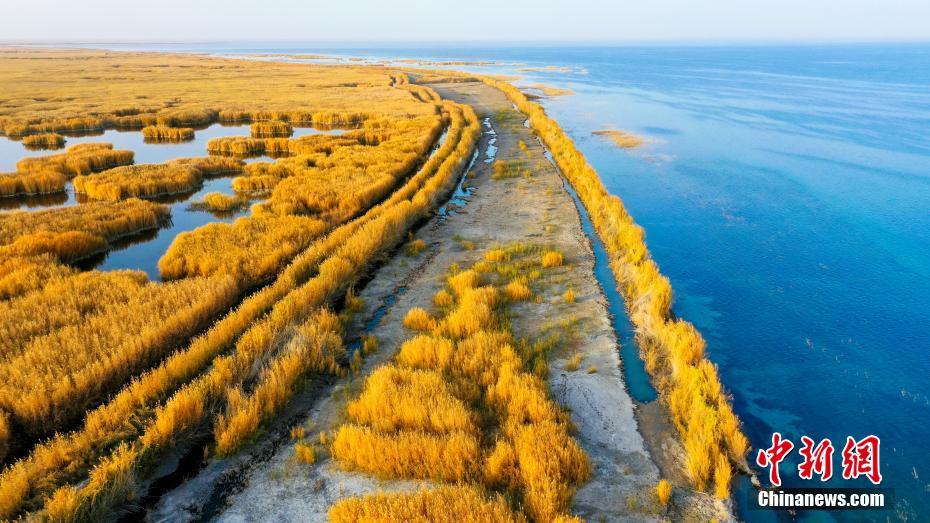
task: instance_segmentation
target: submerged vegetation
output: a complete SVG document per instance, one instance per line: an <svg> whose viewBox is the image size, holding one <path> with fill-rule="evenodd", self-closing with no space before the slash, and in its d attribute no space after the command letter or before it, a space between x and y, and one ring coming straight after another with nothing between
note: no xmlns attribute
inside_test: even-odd
<svg viewBox="0 0 930 523"><path fill-rule="evenodd" d="M607 129L594 131L592 134L600 136L604 136L611 140L616 145L622 148L630 149L639 147L645 143L643 139L629 132L618 130Z"/></svg>
<svg viewBox="0 0 930 523"><path fill-rule="evenodd" d="M701 490L712 490L718 497L727 498L732 474L731 463L746 469L745 455L748 450L748 441L719 380L715 366L704 357L705 342L698 331L688 322L674 317L671 312L672 292L670 284L648 252L643 229L635 223L618 198L609 194L595 171L557 123L547 115L541 106L530 100L518 89L508 83L490 78L482 78L486 83L503 91L529 119L530 125L549 149L559 169L572 185L591 216L592 221L607 249L618 287L624 296L642 356L681 437L686 453L686 470L695 487Z"/></svg>
<svg viewBox="0 0 930 523"><path fill-rule="evenodd" d="M529 272L543 268L535 248L519 244L489 252L476 268L452 274L435 301L443 304L435 316L415 307L408 312L403 325L417 333L403 343L394 362L373 371L359 397L346 406L347 423L338 429L332 445L332 454L343 467L372 474L381 479L429 479L458 484L454 487L442 486L412 494L378 494L340 500L330 510L331 520L341 521L360 516L377 520L412 520L428 514L430 520L450 521L463 513L449 512L457 507L482 513L492 520L523 520L527 514L533 521L550 521L567 518L574 487L585 481L591 472L587 458L571 434L572 427L567 415L549 398L546 383L533 372L535 353L513 339L506 320L507 304L525 299L526 283L519 283L520 293L512 292L515 279L505 284L514 270ZM461 500L448 499L450 494L461 494Z"/></svg>

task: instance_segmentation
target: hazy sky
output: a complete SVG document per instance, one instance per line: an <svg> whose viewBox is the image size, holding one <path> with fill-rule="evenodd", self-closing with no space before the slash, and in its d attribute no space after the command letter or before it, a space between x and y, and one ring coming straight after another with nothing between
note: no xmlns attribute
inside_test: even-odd
<svg viewBox="0 0 930 523"><path fill-rule="evenodd" d="M490 41L513 40L689 41L896 40L930 40L930 0L562 0L465 0L443 1L411 0L150 0L28 0L6 7L0 21L0 41L188 41L237 40L366 41L467 40Z"/></svg>

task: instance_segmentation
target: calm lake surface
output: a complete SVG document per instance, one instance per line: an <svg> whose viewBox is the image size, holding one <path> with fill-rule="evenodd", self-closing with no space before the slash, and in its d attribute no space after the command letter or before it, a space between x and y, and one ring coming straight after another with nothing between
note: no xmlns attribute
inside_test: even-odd
<svg viewBox="0 0 930 523"><path fill-rule="evenodd" d="M930 443L923 437L930 424L930 101L930 44L753 47L402 47L216 44L209 46L163 46L156 49L224 53L320 53L381 59L496 60L495 67L454 66L459 69L520 75L523 86L538 82L573 90L576 94L541 101L574 139L612 192L620 196L638 223L645 227L651 252L676 289L675 313L698 325L755 448L768 447L773 430L800 444L800 437L831 438L837 449L833 465L839 476L841 450L846 437L880 436L882 486L895 490L893 511L802 514L802 521L930 520ZM607 128L624 129L646 137L650 143L637 150L621 150L591 131ZM772 513L746 509L753 493L744 480L736 494L741 520L774 521ZM794 462L781 465L786 486L817 486L798 480ZM633 396L647 400L648 387L634 376L629 379ZM830 486L859 486L863 484L838 480ZM599 274L604 285L612 285L608 275ZM625 359L635 358L635 351L624 350Z"/></svg>
<svg viewBox="0 0 930 523"><path fill-rule="evenodd" d="M113 249L106 253L78 262L79 267L105 270L132 269L145 271L151 280L160 279L157 263L178 234L195 229L211 222L230 222L247 213L248 209L227 213L214 213L189 208L192 202L201 200L207 193L216 192L232 195L231 176L205 179L202 187L193 192L155 199L170 206L172 220L163 227L116 241ZM82 143L104 142L113 144L114 149L133 150L135 164L162 163L173 159L207 156L207 144L211 138L234 136L250 136L250 125L225 126L220 124L214 124L206 128L196 130L194 140L177 143L162 142L150 143L145 141L140 131L123 131L109 130L95 135L67 136L66 147ZM78 204L70 181L64 193L21 198L0 198L0 212L18 210L38 210ZM15 163L23 158L57 154L65 150L28 150L19 142L0 137L0 171L16 171ZM337 134L345 131L338 129L323 130L308 128L294 128L293 138L321 133ZM243 159L247 162L274 160L264 155Z"/></svg>

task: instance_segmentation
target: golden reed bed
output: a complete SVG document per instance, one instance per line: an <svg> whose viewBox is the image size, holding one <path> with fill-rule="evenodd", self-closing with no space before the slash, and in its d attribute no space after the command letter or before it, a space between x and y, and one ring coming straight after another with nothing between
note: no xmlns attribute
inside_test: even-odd
<svg viewBox="0 0 930 523"><path fill-rule="evenodd" d="M168 260L185 260L176 281L139 283L146 290L122 309L152 311L123 321L105 304L120 302L116 295L93 302L100 324L129 325L125 341L109 340L124 360L121 367L89 367L99 386L92 390L78 389L73 406L48 388L46 403L67 416L56 422L72 428L34 446L20 436L30 429L28 412L11 397L0 409L0 443L8 448L10 465L0 476L0 519L29 514L56 519L98 519L123 505L158 460L171 446L203 431L214 431L218 452L233 452L274 416L308 372L342 372L337 343L313 349L299 342L281 344L282 338L336 339L327 311L382 254L402 242L411 226L430 214L454 185L480 134L480 124L471 109L442 101L433 92L409 84L402 74L363 68L311 68L192 57L86 52L38 53L17 51L0 53L0 85L7 86L6 70L22 75L32 67L55 71L60 99L30 104L29 86L11 85L11 93L25 100L14 110L0 109L0 124L8 136L92 128L141 128L146 125L192 127L218 121L280 120L293 125L350 124L360 129L338 136L295 140L280 168L269 199L229 227L208 226L190 233L200 244L179 238ZM68 177L82 176L82 191L111 184L120 190L114 198L159 191L130 188L128 173L147 176L196 168L202 175L248 174L238 158L175 161L157 170L142 166L96 173L96 163L71 165L64 157L43 162ZM41 277L81 277L38 251L0 258L0 289L19 304L72 300L76 287L61 286L54 294L45 293ZM10 377L24 374L26 357L42 362L51 357L44 348L29 346L2 365ZM110 82L112 94L102 101L77 88L74 79L88 75ZM78 363L95 354L95 345L63 345ZM74 332L78 341L84 332L65 315L54 332ZM55 360L60 375L72 375L81 388L86 375ZM431 150L444 126L449 135L441 147ZM159 326L172 327L176 337L160 336ZM78 205L122 205L134 199ZM37 421L51 411L33 408ZM77 108L97 103L92 115ZM180 305L201 307L199 316ZM185 92L184 105L177 105L178 92ZM92 270L87 277L112 277ZM140 80L148 92L138 98Z"/></svg>

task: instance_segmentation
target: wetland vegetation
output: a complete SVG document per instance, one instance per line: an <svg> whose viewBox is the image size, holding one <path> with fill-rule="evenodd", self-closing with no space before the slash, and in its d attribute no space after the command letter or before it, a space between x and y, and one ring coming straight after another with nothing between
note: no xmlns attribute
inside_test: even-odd
<svg viewBox="0 0 930 523"><path fill-rule="evenodd" d="M82 135L114 131L141 134L148 145L198 140L202 155L135 164L137 152L104 141L77 143L58 153L26 156L0 177L0 196L19 202L30 195L64 193L67 201L39 209L0 211L0 505L0 518L87 521L117 519L151 487L166 463L203 448L207 459L233 458L276 430L280 416L301 392L353 378L360 380L337 426L311 440L303 427L292 430L296 460L308 468L327 458L343 469L387 481L414 480L425 482L412 491L343 496L328 509L330 520L455 520L462 512L493 521L573 521L573 495L595 474L572 418L549 390L551 354L575 344L574 320L537 317L539 325L559 325L560 334L538 339L517 336L512 312L526 305L554 303L564 310L588 299L563 282L573 255L533 240L491 245L465 268L451 266L440 290L404 313L405 337L380 367L363 370L366 358L380 350L377 337L349 330L363 304L356 294L387 261L401 256L407 264L428 263L432 245L412 234L436 215L478 158L479 139L494 132L490 117L467 104L447 99L422 82L491 85L517 105L585 206L605 244L637 334L637 342L686 450L686 470L694 486L726 500L733 471L744 469L748 445L696 329L669 313L673 290L650 256L641 230L554 121L522 92L500 79L357 65L327 66L166 54L0 49L0 139L21 140L24 147L55 149ZM216 217L175 235L157 256L157 276L137 270L89 270L75 263L112 250L121 240L168 226L173 211L201 190L183 209ZM518 156L486 160L489 182L532 187L540 148L528 134L512 146ZM645 494L657 511L669 504L673 486L664 480ZM599 366L575 353L564 367L571 373L597 375ZM249 125L247 135L202 135L213 124ZM477 243L454 235L443 240L470 254ZM301 134L301 128L343 126L340 133ZM209 193L210 180L224 180L229 190ZM106 96L85 86L106 82ZM548 96L569 94L536 86Z"/></svg>

